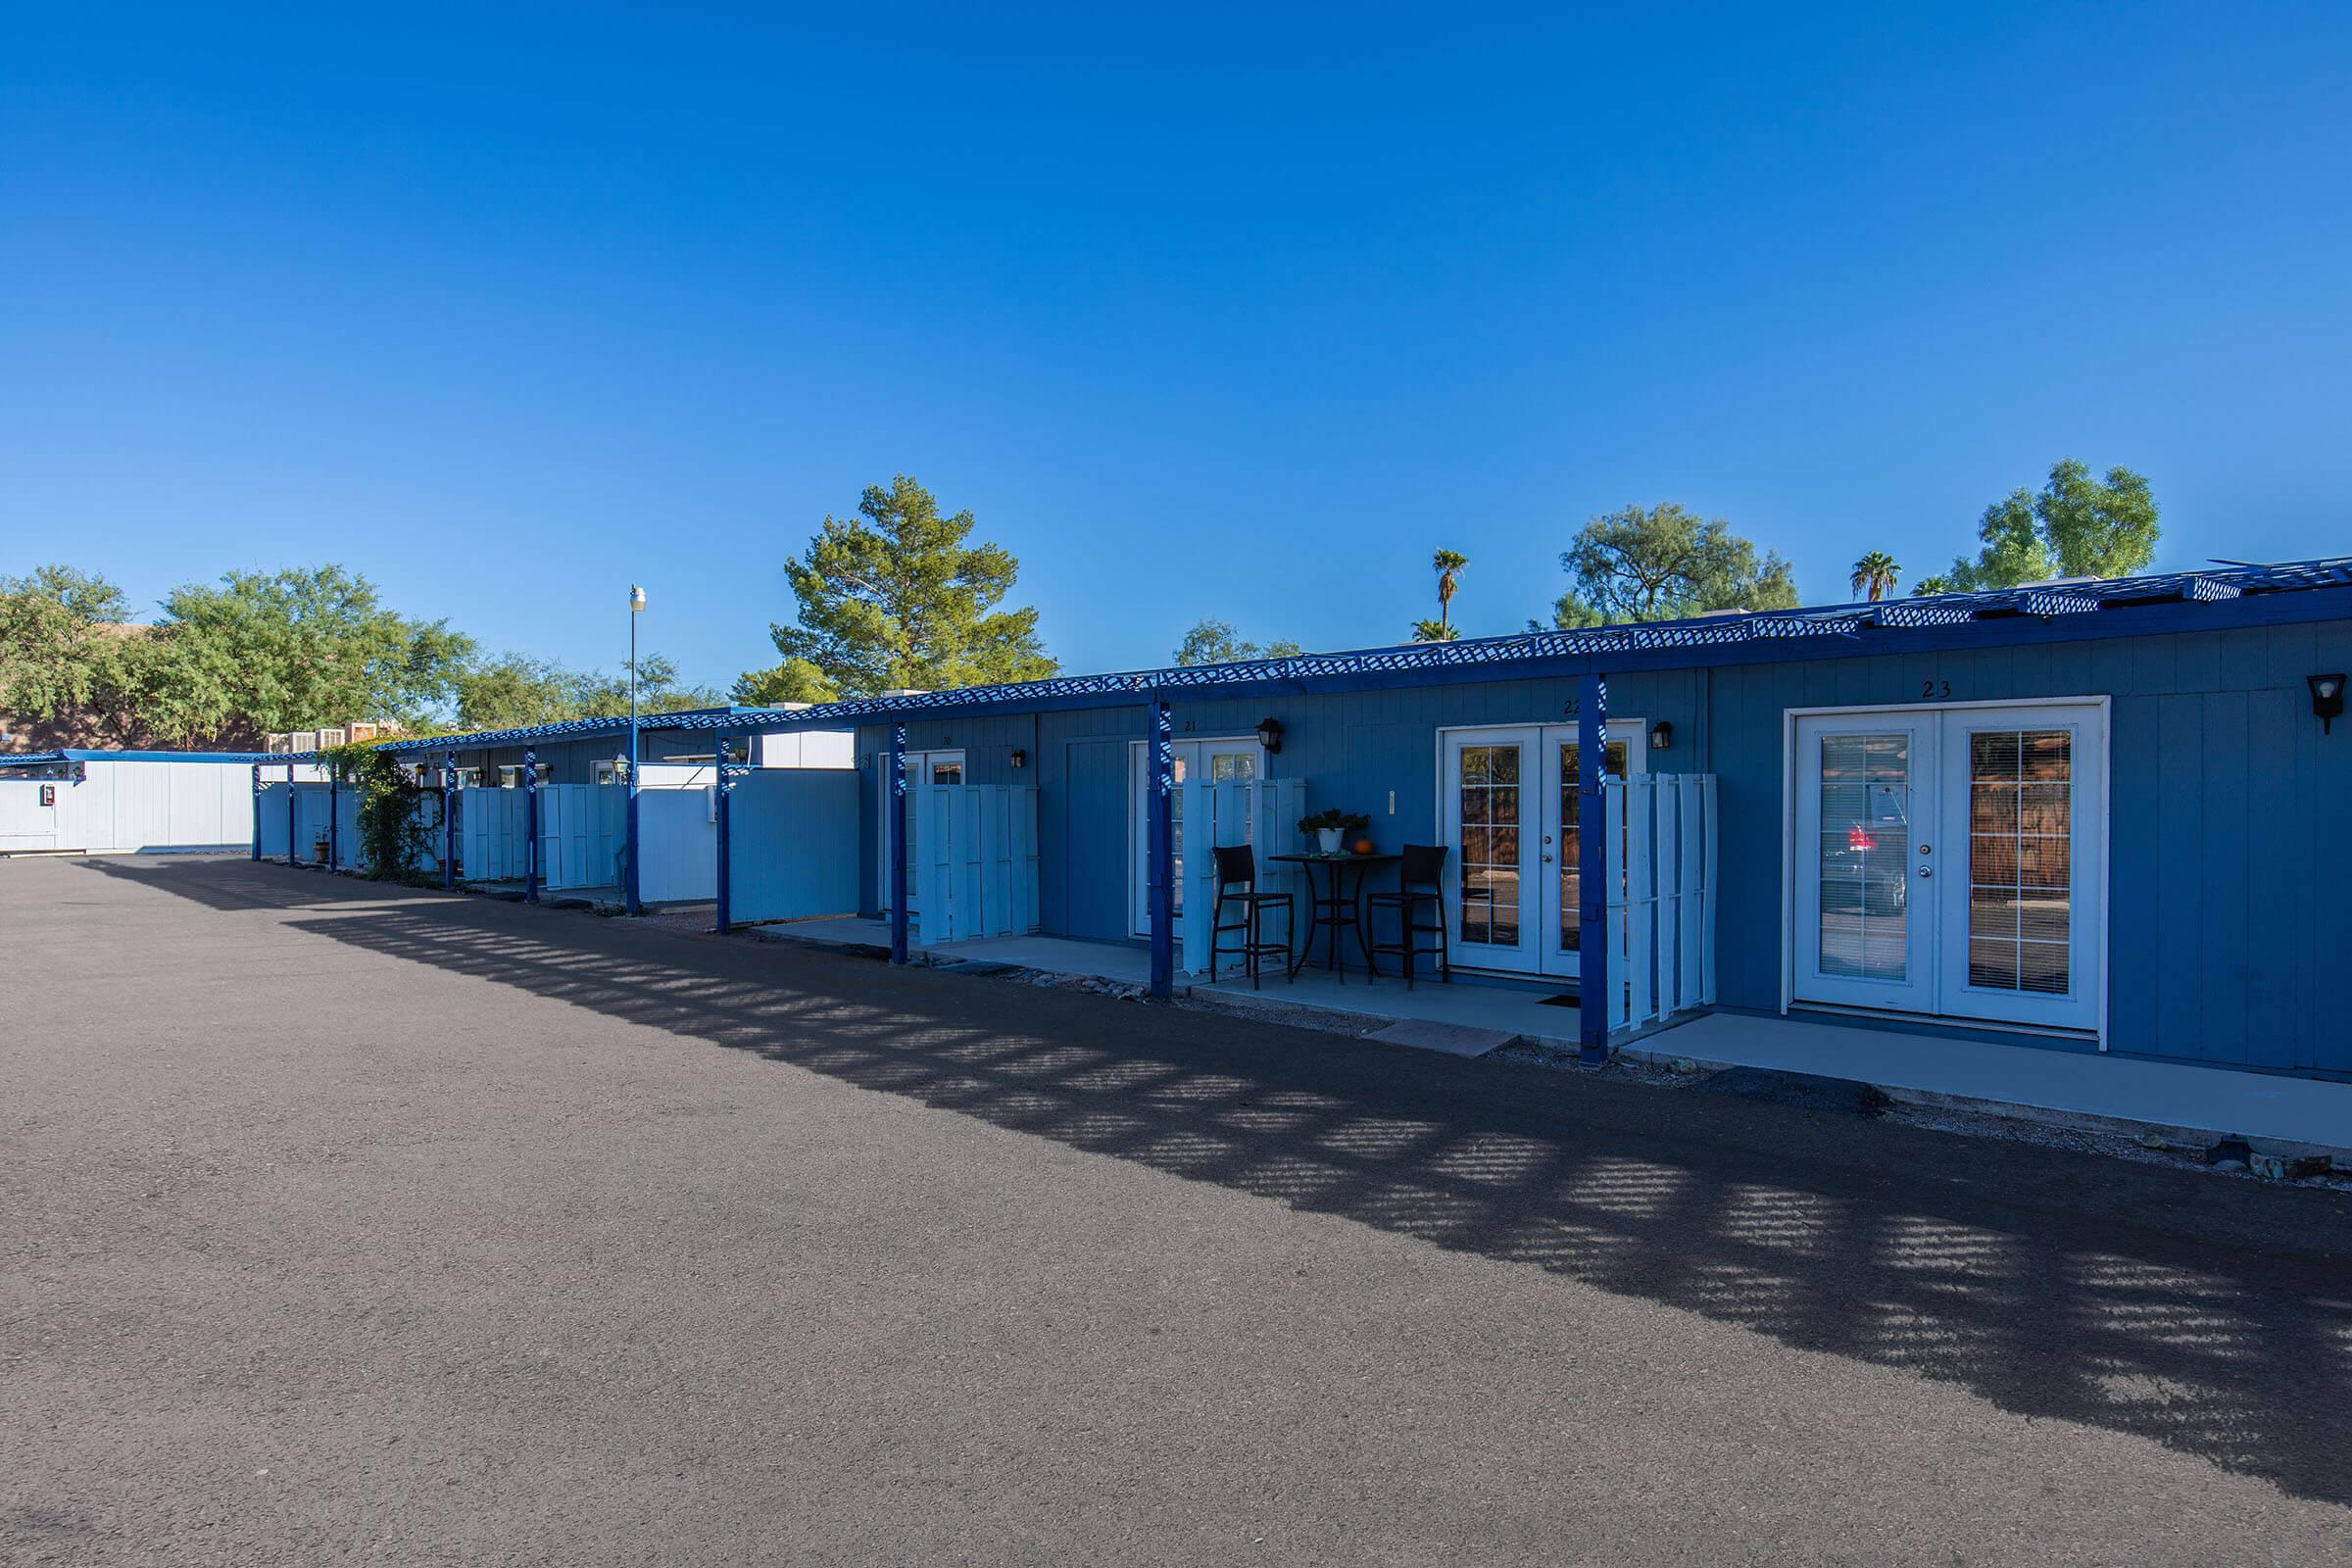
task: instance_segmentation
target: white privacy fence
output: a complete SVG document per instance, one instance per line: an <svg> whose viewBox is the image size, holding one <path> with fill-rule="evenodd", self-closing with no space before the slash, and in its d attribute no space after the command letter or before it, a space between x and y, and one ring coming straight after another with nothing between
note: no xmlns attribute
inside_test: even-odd
<svg viewBox="0 0 2352 1568"><path fill-rule="evenodd" d="M1297 825L1304 812L1305 785L1300 779L1215 782L1190 777L1182 785L1182 832L1178 846L1180 965L1187 973L1203 974L1208 970L1216 891L1214 849L1248 844L1254 849L1259 893L1291 892L1298 930L1289 934L1294 943L1302 938L1308 913L1307 889L1296 866L1273 863L1271 856L1298 852L1305 846ZM1269 915L1264 929L1267 941L1283 937L1280 912Z"/></svg>
<svg viewBox="0 0 2352 1568"><path fill-rule="evenodd" d="M1715 950L1718 849L1717 780L1712 774L1656 773L1604 781L1605 842L1623 850L1623 876L1609 878L1608 935L1611 957L1610 1028L1631 1028L1714 1002L1716 978Z"/></svg>
<svg viewBox="0 0 2352 1568"><path fill-rule="evenodd" d="M913 816L908 871L913 922L924 945L975 938L1025 934L1038 926L1038 790L1032 786L910 784L906 792Z"/></svg>
<svg viewBox="0 0 2352 1568"><path fill-rule="evenodd" d="M74 851L93 853L244 849L252 842L251 771L248 763L93 758L83 761L80 778L48 779L0 775L0 852ZM284 798L280 795L278 837L282 842Z"/></svg>

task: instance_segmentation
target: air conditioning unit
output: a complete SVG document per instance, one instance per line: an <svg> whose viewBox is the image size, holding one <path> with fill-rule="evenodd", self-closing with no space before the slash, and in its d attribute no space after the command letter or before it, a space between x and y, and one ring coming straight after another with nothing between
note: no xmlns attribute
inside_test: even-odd
<svg viewBox="0 0 2352 1568"><path fill-rule="evenodd" d="M520 787L521 779L521 769L519 765L508 764L499 766L499 788L504 789L513 789Z"/></svg>
<svg viewBox="0 0 2352 1568"><path fill-rule="evenodd" d="M379 726L373 723L356 722L348 726L348 740L354 744L375 740L379 733Z"/></svg>
<svg viewBox="0 0 2352 1568"><path fill-rule="evenodd" d="M292 750L296 753L309 753L318 750L318 732L315 731L292 732L291 739Z"/></svg>
<svg viewBox="0 0 2352 1568"><path fill-rule="evenodd" d="M341 728L326 728L318 732L318 742L317 749L327 749L343 746L346 742L346 731Z"/></svg>

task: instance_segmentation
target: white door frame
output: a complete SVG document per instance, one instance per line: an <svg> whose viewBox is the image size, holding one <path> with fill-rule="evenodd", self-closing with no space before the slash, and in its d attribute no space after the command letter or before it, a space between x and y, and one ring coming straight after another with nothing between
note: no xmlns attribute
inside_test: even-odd
<svg viewBox="0 0 2352 1568"><path fill-rule="evenodd" d="M2112 698L2104 694L1999 700L1973 700L1915 705L1807 707L1784 709L1782 784L1783 802L1781 1014L1799 1005L1794 997L1799 865L1797 722L1800 718L1941 713L1974 710L2089 710L2096 715L2094 798L2077 804L2093 818L2088 824L2078 822L2078 860L2090 862L2077 877L2078 906L2095 913L2095 976L2084 997L2095 1007L2095 1023L2086 1032L2093 1032L2100 1051L2107 1051L2111 967L2108 960L2110 883ZM1940 1013L1927 1014L1981 1028L2044 1034L2067 1031L2065 1027ZM1937 831L1966 806L1939 800ZM1943 773L1936 781L1938 797L1945 795Z"/></svg>
<svg viewBox="0 0 2352 1568"><path fill-rule="evenodd" d="M1439 726L1435 738L1435 839L1449 850L1444 907L1457 967L1516 975L1572 978L1579 972L1575 956L1552 952L1551 934L1560 920L1558 876L1544 868L1557 862L1542 853L1556 828L1553 804L1562 779L1556 749L1578 738L1581 727L1573 721L1541 721ZM1489 946L1462 948L1458 888L1462 833L1449 752L1454 743L1492 741L1521 746L1520 896L1520 944L1506 953ZM1626 745L1630 772L1646 772L1647 720L1638 715L1609 718L1604 740Z"/></svg>
<svg viewBox="0 0 2352 1568"><path fill-rule="evenodd" d="M1131 936L1150 936L1149 885L1148 788L1150 777L1150 743L1142 738L1129 741L1128 818L1128 873ZM1262 743L1252 734L1229 736L1180 735L1172 738L1172 756L1184 760L1190 771L1189 748L1196 757L1209 751L1248 751L1255 757L1255 779L1268 778L1268 759ZM1181 827L1173 850L1176 860L1181 860L1183 850ZM1181 911L1181 897L1175 903Z"/></svg>

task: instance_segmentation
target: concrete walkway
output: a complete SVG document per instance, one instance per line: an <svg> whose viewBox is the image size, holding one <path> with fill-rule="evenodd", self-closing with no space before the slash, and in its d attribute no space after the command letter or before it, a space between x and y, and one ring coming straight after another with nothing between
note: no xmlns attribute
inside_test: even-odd
<svg viewBox="0 0 2352 1568"><path fill-rule="evenodd" d="M1717 1065L1765 1067L1870 1083L1905 1098L2002 1102L2055 1114L2145 1125L2188 1140L2236 1133L2262 1148L2268 1145L2317 1146L2352 1161L2352 1084L2149 1060L2112 1054L2066 1051L1874 1028L1863 1024L1716 1013L1639 1042L1636 1054Z"/></svg>
<svg viewBox="0 0 2352 1568"><path fill-rule="evenodd" d="M1718 1013L1690 1018L1620 1048L1637 1058L1769 1068L1872 1084L1901 1099L2024 1110L2038 1119L2068 1118L2158 1132L2175 1141L2211 1143L2233 1133L2261 1148L2324 1149L2352 1165L2352 1085L2059 1049L1852 1021ZM1558 1048L1575 1049L1577 1009L1545 1003L1545 990L1469 981L1407 988L1394 976L1369 984L1357 969L1343 982L1319 968L1306 968L1292 982L1271 974L1254 993L1245 978L1189 984L1192 999L1314 1009L1348 1016L1427 1021ZM1149 979L1149 954L1141 947L1030 935L947 944L925 951L935 962L990 961L1143 986ZM760 928L807 940L887 947L888 923L862 917Z"/></svg>

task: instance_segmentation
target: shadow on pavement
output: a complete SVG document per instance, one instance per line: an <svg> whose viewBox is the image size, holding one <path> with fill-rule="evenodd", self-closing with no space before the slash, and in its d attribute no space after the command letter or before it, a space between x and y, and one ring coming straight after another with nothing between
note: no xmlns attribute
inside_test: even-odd
<svg viewBox="0 0 2352 1568"><path fill-rule="evenodd" d="M1801 1346L1958 1385L2007 1410L2133 1433L2315 1499L2352 1501L2352 1203L2336 1193L2266 1189L2192 1173L1490 1062L1467 1062L1245 1020L791 949L338 880L238 861L90 864L220 909L311 909L292 928L761 1056L1073 1147L1678 1307Z"/></svg>

